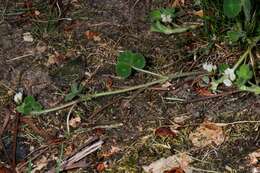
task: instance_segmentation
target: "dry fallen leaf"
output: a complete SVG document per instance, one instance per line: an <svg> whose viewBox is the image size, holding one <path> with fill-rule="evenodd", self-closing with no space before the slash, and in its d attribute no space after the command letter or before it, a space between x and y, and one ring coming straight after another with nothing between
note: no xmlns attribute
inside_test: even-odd
<svg viewBox="0 0 260 173"><path fill-rule="evenodd" d="M191 162L192 161L190 157L185 153L179 153L181 154L174 155L167 158L162 158L154 162L147 166L143 166L144 171L148 173L164 173L168 171L170 171L174 169L179 168L179 170L183 170L186 173L192 173L192 171L189 165Z"/></svg>
<svg viewBox="0 0 260 173"><path fill-rule="evenodd" d="M119 152L120 151L122 150L118 147L116 146L111 146L111 149L108 151L103 153L101 156L106 158L109 157L110 157L115 154Z"/></svg>
<svg viewBox="0 0 260 173"><path fill-rule="evenodd" d="M172 4L171 6L174 7L179 7L184 5L185 1L186 0L175 0Z"/></svg>
<svg viewBox="0 0 260 173"><path fill-rule="evenodd" d="M173 129L172 129L169 127L159 127L161 128L157 128L155 131L155 135L157 136L166 137L176 137L177 133L177 131Z"/></svg>
<svg viewBox="0 0 260 173"><path fill-rule="evenodd" d="M44 156L42 156L41 159L35 162L36 167L32 170L31 169L31 173L35 173L40 171L47 166L48 162L48 159Z"/></svg>
<svg viewBox="0 0 260 173"><path fill-rule="evenodd" d="M249 161L249 165L251 166L255 166L259 164L260 160L260 149L257 150L253 152L248 155Z"/></svg>
<svg viewBox="0 0 260 173"><path fill-rule="evenodd" d="M103 172L108 166L107 162L100 162L102 163L98 163L96 167L97 171L99 172Z"/></svg>
<svg viewBox="0 0 260 173"><path fill-rule="evenodd" d="M203 122L194 132L189 135L189 138L192 142L194 146L199 147L205 147L213 144L217 145L221 145L224 142L225 138L225 136L222 127L221 127L214 123L206 121L207 122Z"/></svg>
<svg viewBox="0 0 260 173"><path fill-rule="evenodd" d="M194 15L201 17L205 16L204 15L204 14L203 10L201 10L194 12Z"/></svg>
<svg viewBox="0 0 260 173"><path fill-rule="evenodd" d="M71 127L76 128L81 122L81 118L78 116L74 118L72 118L69 120L69 124Z"/></svg>
<svg viewBox="0 0 260 173"><path fill-rule="evenodd" d="M84 33L85 37L89 40L100 41L101 40L100 35L99 33L91 31L87 30L89 31L87 31Z"/></svg>
<svg viewBox="0 0 260 173"><path fill-rule="evenodd" d="M47 66L53 65L56 64L61 64L64 60L65 62L66 57L62 54L58 53L60 52L55 51L54 54L53 54L48 57Z"/></svg>

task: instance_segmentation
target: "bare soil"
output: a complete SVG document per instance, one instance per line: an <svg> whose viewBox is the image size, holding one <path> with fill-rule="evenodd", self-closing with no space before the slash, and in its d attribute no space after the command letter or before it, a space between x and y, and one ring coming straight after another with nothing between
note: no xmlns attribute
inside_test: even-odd
<svg viewBox="0 0 260 173"><path fill-rule="evenodd" d="M222 145L203 148L195 148L189 139L189 134L205 120L220 123L229 123L239 121L260 121L259 97L249 93L242 93L238 92L214 98L207 98L199 93L195 82L200 76L190 77L171 81L171 87L166 89L159 85L140 90L112 96L107 96L79 103L71 110L71 119L80 116L81 121L75 128L71 127L68 135L66 118L71 107L42 115L29 117L20 115L16 112L13 97L16 92L23 91L24 95L33 95L46 109L65 103L64 96L69 92L71 84L75 82L84 84L86 93L116 90L152 81L154 77L141 73L136 72L129 78L124 80L117 77L114 66L119 52L125 50L130 50L143 54L148 62L145 69L162 74L202 70L201 63L208 61L218 64L225 62L233 63L239 53L223 45L208 49L207 44L207 36L202 29L178 35L164 35L150 32L148 15L151 10L160 7L169 6L170 2L151 1L107 0L78 0L72 2L67 9L68 0L63 2L62 13L60 17L68 17L73 19L51 23L47 21L56 19L59 13L56 6L52 6L46 1L16 1L0 1L1 15L0 36L0 124L4 126L6 120L7 122L5 129L0 128L1 141L0 146L0 164L18 167L24 173L29 167L29 161L33 164L39 166L45 158L47 163L39 172L46 172L56 166L61 154L66 158L83 146L89 138L95 136L104 141L101 149L83 158L86 167L75 169L74 172L100 172L98 164L106 162L109 166L103 172L143 172L142 167L162 157L167 157L174 154L178 151L187 153L201 161L195 161L192 166L202 169L220 172L228 172L227 167L232 168L236 172L251 172L246 159L248 154L258 149L260 144L259 123L243 123L224 127L226 138ZM178 134L175 138L155 136L154 130L160 127L172 126L177 117L185 118L178 129ZM188 13L194 9L192 2L186 1L187 5L182 8L184 13L183 20L196 20ZM34 38L34 42L25 42L22 34L26 32L30 32ZM187 102L168 102L164 97L173 97L187 100ZM111 153L111 147L117 147L121 150L107 157L104 153ZM223 88L223 93L234 92L235 88L227 89ZM38 10L40 17L32 14L34 10ZM12 148L16 142L17 146L15 155ZM86 31L91 32L86 37ZM196 54L197 60L193 61ZM54 62L49 61L54 57ZM98 36L94 38L91 34Z"/></svg>

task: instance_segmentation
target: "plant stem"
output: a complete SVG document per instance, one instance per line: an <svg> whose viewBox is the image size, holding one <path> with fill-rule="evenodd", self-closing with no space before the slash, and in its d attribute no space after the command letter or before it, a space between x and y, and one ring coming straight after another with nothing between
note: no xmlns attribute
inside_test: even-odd
<svg viewBox="0 0 260 173"><path fill-rule="evenodd" d="M186 73L182 73L169 75L168 77L166 76L163 77L163 78L150 82L144 84L138 85L131 87L123 89L112 91L103 92L87 95L85 95L80 98L76 100L59 106L52 108L40 111L34 111L29 114L33 115L37 115L44 114L60 110L78 103L82 101L92 100L90 99L101 97L110 95L114 95L124 93L131 91L138 90L136 89L146 88L153 85L166 82L167 80L171 80L188 76L192 76L202 74L205 72L188 72Z"/></svg>
<svg viewBox="0 0 260 173"><path fill-rule="evenodd" d="M162 78L167 78L167 76L163 76L163 75L152 72L138 68L134 67L131 67L134 69L141 72L149 74Z"/></svg>
<svg viewBox="0 0 260 173"><path fill-rule="evenodd" d="M252 46L249 46L242 56L241 56L237 62L234 66L233 68L234 72L244 60L249 54L250 53L252 48L250 47Z"/></svg>

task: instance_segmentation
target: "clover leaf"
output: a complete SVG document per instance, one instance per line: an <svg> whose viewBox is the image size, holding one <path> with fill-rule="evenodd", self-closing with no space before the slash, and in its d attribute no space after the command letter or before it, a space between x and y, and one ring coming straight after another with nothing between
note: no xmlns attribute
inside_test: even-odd
<svg viewBox="0 0 260 173"><path fill-rule="evenodd" d="M248 64L242 64L236 72L237 76L238 76L237 83L237 84L241 86L242 85L243 85L249 80L253 77L253 74Z"/></svg>
<svg viewBox="0 0 260 173"><path fill-rule="evenodd" d="M77 96L82 92L83 88L83 86L81 85L76 84L78 83L73 83L71 86L70 94L69 92L65 97L65 101L69 101L76 97Z"/></svg>
<svg viewBox="0 0 260 173"><path fill-rule="evenodd" d="M127 51L120 53L120 54L117 61L116 67L116 71L117 75L118 75L123 78L126 78L130 76L132 71L132 68L137 68L141 69L144 68L146 62L144 56L138 53L134 53L131 51Z"/></svg>
<svg viewBox="0 0 260 173"><path fill-rule="evenodd" d="M242 5L241 0L224 0L223 7L224 13L227 17L232 18L236 17L240 12L242 8Z"/></svg>
<svg viewBox="0 0 260 173"><path fill-rule="evenodd" d="M42 110L42 105L38 102L37 102L33 96L27 96L24 100L22 104L15 109L20 113L24 114L24 115L28 114L33 111L38 111Z"/></svg>

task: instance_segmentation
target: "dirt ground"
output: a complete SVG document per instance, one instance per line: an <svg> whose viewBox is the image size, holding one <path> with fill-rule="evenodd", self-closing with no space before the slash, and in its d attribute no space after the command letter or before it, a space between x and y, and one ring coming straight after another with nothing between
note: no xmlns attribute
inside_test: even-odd
<svg viewBox="0 0 260 173"><path fill-rule="evenodd" d="M147 62L145 69L162 74L173 74L179 72L200 71L204 62L208 61L218 64L225 62L233 63L240 52L221 44L209 48L206 34L202 28L192 32L176 35L166 35L150 32L148 14L152 9L168 6L172 1L130 0L75 0L68 6L68 1L63 1L60 12L55 4L51 5L46 1L15 1L1 0L0 5L1 14L0 29L0 134L0 165L7 165L21 172L31 169L40 168L39 172L53 171L59 162L80 151L91 137L104 142L101 148L81 159L81 166L69 172L117 172L134 173L143 172L142 166L147 165L161 158L184 152L195 158L191 165L197 169L192 172L250 172L252 167L248 165L247 155L260 148L260 138L259 123L240 123L223 126L226 140L220 145L212 145L205 147L195 147L188 136L203 122L228 123L246 121L260 121L260 97L250 93L236 92L235 88L227 89L223 87L223 94L217 97L202 95L195 82L202 76L189 77L170 81L168 88L161 85L156 85L148 88L111 96L102 97L79 103L74 106L46 114L35 116L23 116L16 112L13 96L17 91L23 91L24 95L32 95L43 105L45 109L64 104L64 96L70 91L70 85L76 82L84 85L85 93L92 93L104 91L111 91L145 83L154 80L152 76L137 72L127 79L121 79L117 77L114 68L119 51L130 50L143 54ZM189 21L200 22L201 20L191 15L190 11L196 9L190 1L186 1L187 5L182 8L185 13L181 19ZM174 127L178 124L175 129L178 133L173 137L156 135L155 130L162 127ZM80 116L80 121L68 132L66 119L69 113L72 120ZM34 38L34 42L25 42L22 35L29 31ZM168 101L165 97L182 98L186 102ZM54 21L58 18L72 18L67 20ZM176 123L179 118L180 123Z"/></svg>

